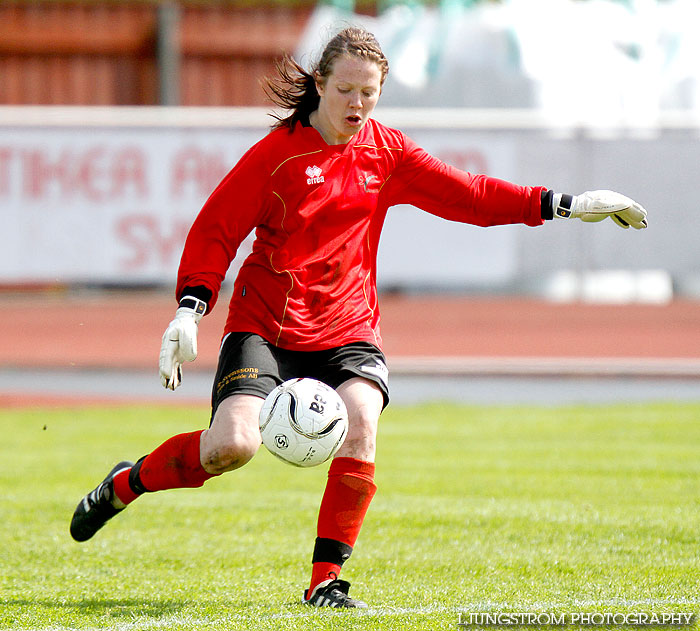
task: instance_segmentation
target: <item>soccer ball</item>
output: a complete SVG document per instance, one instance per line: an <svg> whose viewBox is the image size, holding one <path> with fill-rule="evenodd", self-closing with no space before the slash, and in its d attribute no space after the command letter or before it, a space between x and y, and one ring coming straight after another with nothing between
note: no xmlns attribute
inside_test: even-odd
<svg viewBox="0 0 700 631"><path fill-rule="evenodd" d="M335 454L342 444L346 436L348 428L347 410L341 398L333 388L319 381L309 378L297 378L286 381L274 389L266 398L260 413L259 424L263 443L272 454L287 463L300 467L311 467L325 462Z"/></svg>

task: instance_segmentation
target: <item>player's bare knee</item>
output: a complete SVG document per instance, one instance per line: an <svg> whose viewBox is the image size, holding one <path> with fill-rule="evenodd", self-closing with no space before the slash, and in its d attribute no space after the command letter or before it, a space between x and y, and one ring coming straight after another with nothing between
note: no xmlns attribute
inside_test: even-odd
<svg viewBox="0 0 700 631"><path fill-rule="evenodd" d="M260 445L260 440L255 436L243 432L232 436L227 440L219 440L201 453L202 467L211 474L218 474L234 470L243 466L253 458Z"/></svg>
<svg viewBox="0 0 700 631"><path fill-rule="evenodd" d="M217 410L211 427L203 434L200 444L200 454L202 466L210 473L217 474L233 470L241 467L251 460L259 448L261 441L257 418L263 401L257 397L242 395L228 398L223 401Z"/></svg>
<svg viewBox="0 0 700 631"><path fill-rule="evenodd" d="M220 425L215 428L211 428L204 433L200 446L201 463L205 470L213 474L218 474L234 470L243 466L253 458L261 444L260 434L256 423L254 427L247 424L231 424L224 427Z"/></svg>

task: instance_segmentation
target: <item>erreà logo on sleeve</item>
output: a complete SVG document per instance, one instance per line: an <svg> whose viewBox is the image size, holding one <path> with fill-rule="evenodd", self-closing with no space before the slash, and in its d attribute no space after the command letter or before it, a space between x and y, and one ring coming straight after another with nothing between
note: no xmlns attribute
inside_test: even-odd
<svg viewBox="0 0 700 631"><path fill-rule="evenodd" d="M323 183L324 179L321 168L315 165L306 167L305 173L307 176L307 184L309 185Z"/></svg>

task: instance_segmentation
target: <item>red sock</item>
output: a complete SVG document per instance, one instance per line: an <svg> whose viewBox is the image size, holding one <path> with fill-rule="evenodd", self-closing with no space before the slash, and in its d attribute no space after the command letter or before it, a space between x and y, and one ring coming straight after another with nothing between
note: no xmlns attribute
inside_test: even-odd
<svg viewBox="0 0 700 631"><path fill-rule="evenodd" d="M341 569L341 566L337 564L328 562L317 562L312 564L312 573L309 591L307 596L311 596L312 589L324 581L337 579Z"/></svg>
<svg viewBox="0 0 700 631"><path fill-rule="evenodd" d="M328 480L318 515L317 537L323 540L333 540L351 548L355 545L367 510L376 490L374 482L375 464L351 458L341 457L333 460L328 472ZM319 559L314 562L309 593L322 581L332 577L330 573L338 575L344 559Z"/></svg>
<svg viewBox="0 0 700 631"><path fill-rule="evenodd" d="M129 484L129 479L130 469L125 469L119 473L113 478L114 492L117 498L126 506L136 499L139 495L132 490Z"/></svg>
<svg viewBox="0 0 700 631"><path fill-rule="evenodd" d="M124 504L128 504L142 493L178 488L193 488L200 487L214 475L207 472L201 465L199 443L203 429L195 432L176 435L167 440L131 469L116 476L114 480L115 494Z"/></svg>
<svg viewBox="0 0 700 631"><path fill-rule="evenodd" d="M200 459L200 437L204 430L176 435L166 441L146 457L141 464L139 472L139 479L144 488L148 491L158 491L176 488L195 488L200 487L214 475L210 474L202 467Z"/></svg>

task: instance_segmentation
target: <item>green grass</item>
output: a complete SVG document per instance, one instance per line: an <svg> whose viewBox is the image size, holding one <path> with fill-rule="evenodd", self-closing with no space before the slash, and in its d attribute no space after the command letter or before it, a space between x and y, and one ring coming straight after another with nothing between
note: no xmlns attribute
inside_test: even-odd
<svg viewBox="0 0 700 631"><path fill-rule="evenodd" d="M68 522L78 499L96 484L119 458L137 458L174 433L196 429L207 419L207 409L138 408L0 411L2 446L0 466L0 629L373 629L457 629L460 612L700 612L700 405L671 405L545 408L426 406L410 408L390 407L381 420L377 475L379 489L344 577L353 582L352 594L371 603L368 612L309 610L297 603L308 579L316 513L328 466L296 471L262 452L243 470L212 480L201 489L173 491L142 497L89 542L80 545L69 539Z"/></svg>

